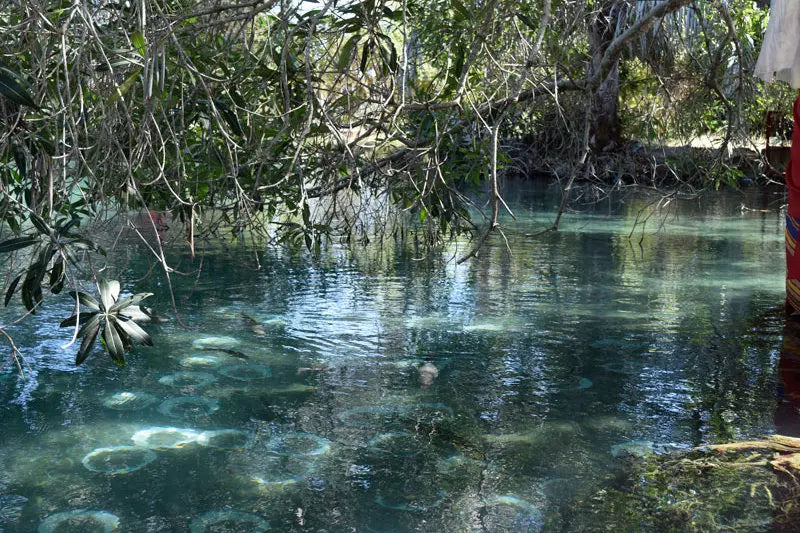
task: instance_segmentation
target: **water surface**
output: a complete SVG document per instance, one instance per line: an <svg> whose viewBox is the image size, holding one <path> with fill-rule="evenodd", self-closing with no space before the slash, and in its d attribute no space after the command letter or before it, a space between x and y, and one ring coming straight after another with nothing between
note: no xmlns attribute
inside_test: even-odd
<svg viewBox="0 0 800 533"><path fill-rule="evenodd" d="M505 222L511 255L498 235L476 258L457 266L452 259L469 249L462 241L432 254L394 240L355 251L331 245L317 258L279 248L215 247L204 253L200 275L172 276L182 320L147 326L156 346L136 349L125 368L117 369L99 347L80 369L72 365L75 347L62 350L70 335L56 324L71 312L68 297L53 299L39 316L11 329L27 363L23 379L8 364L0 375L0 531L28 531L64 520L58 531L85 531L115 517L60 515L83 509L114 514L122 531L260 531L268 524L276 531L583 531L614 526L590 521L582 510L632 454L662 453L707 443L783 431L797 423L781 415L777 369L784 323L775 309L783 300L783 221L772 196L753 191L674 201L654 211L655 198L645 193L590 205L565 215L560 232L530 237L550 222L559 198L521 189L513 206L518 220ZM154 291L153 307L168 314L170 305L163 278L145 275L150 267L142 253L131 249L123 286L132 291ZM172 262L188 273L201 264L175 249ZM3 321L19 314L19 305L4 310Z"/></svg>

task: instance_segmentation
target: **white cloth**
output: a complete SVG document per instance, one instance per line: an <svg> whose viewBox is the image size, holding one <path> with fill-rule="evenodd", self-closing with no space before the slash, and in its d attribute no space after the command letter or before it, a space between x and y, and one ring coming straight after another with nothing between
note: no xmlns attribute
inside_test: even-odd
<svg viewBox="0 0 800 533"><path fill-rule="evenodd" d="M763 39L761 51L754 70L754 74L768 83L776 81L783 81L788 83L794 88L800 88L800 0L771 0L770 16L767 28Z"/></svg>

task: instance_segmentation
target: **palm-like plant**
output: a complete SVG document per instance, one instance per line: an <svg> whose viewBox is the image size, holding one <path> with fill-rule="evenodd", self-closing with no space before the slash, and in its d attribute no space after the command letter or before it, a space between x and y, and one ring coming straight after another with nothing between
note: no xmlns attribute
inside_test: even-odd
<svg viewBox="0 0 800 533"><path fill-rule="evenodd" d="M60 327L73 327L82 324L76 336L82 339L76 358L76 365L80 365L88 356L102 327L102 342L113 361L119 366L123 366L125 362L124 355L126 351L132 348L134 341L152 347L152 340L149 334L138 325L126 311L153 294L151 293L141 293L119 301L120 285L116 280L109 281L102 279L98 285L100 301L85 293L74 291L70 293L76 300L77 313L61 322ZM87 313L81 309L88 309Z"/></svg>

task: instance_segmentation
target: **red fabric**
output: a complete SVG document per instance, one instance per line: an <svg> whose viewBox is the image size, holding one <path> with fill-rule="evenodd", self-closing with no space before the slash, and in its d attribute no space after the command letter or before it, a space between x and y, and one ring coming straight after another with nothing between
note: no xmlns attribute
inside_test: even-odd
<svg viewBox="0 0 800 533"><path fill-rule="evenodd" d="M800 90L793 106L793 113L794 127L792 135L791 157L786 169L785 180L788 193L788 199L786 241L786 313L800 312L800 250L797 246L800 240Z"/></svg>
<svg viewBox="0 0 800 533"><path fill-rule="evenodd" d="M785 179L788 190L788 215L796 218L800 218L800 91L798 97L795 101L793 108L794 127L792 135L791 158L787 166Z"/></svg>

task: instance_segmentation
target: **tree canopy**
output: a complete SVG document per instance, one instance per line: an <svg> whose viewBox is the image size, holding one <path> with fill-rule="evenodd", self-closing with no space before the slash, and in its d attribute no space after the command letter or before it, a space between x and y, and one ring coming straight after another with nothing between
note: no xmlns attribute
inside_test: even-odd
<svg viewBox="0 0 800 533"><path fill-rule="evenodd" d="M230 1L138 0L115 1L16 0L0 6L0 216L3 222L1 251L22 254L26 261L10 263L6 284L6 303L18 293L30 313L41 303L45 289L57 294L65 284L78 290L80 279L98 279L86 258L103 250L79 227L89 220L127 220L142 209L153 231L142 234L168 277L171 270L156 231L161 216L184 228L190 250L206 237L255 233L277 242L317 249L326 239L352 243L413 224L429 244L466 232L475 236L474 247L461 260L471 257L497 225L503 209L502 175L545 172L569 185L578 178L613 184L623 170L636 180L642 168L622 169L619 155L703 136L716 140L708 157L671 173L682 180L693 172L700 187L736 182L742 172L731 160L735 147L752 146L763 130L766 110L789 110L790 90L764 86L750 76L769 11L762 3L745 0L537 0L523 3L503 0Z"/></svg>

